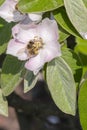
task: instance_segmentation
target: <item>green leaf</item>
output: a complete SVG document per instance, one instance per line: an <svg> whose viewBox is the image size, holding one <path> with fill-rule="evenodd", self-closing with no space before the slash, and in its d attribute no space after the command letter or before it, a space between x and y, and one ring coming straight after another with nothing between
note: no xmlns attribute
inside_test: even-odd
<svg viewBox="0 0 87 130"><path fill-rule="evenodd" d="M48 87L51 93L53 99L56 105L64 112L70 114L75 115L75 111L76 99L76 88L72 72L70 68L66 62L60 57L57 58L48 63L47 68L47 79Z"/></svg>
<svg viewBox="0 0 87 130"><path fill-rule="evenodd" d="M87 130L87 78L84 83L82 85L80 89L78 101L79 111L80 120L83 130Z"/></svg>
<svg viewBox="0 0 87 130"><path fill-rule="evenodd" d="M76 30L73 26L68 17L64 8L65 7L61 7L59 8L55 11L54 12L54 16L57 21L61 27L69 33L77 37L79 36L78 32Z"/></svg>
<svg viewBox="0 0 87 130"><path fill-rule="evenodd" d="M41 0L20 0L18 4L18 8L21 12L26 13L39 12L45 12L56 9L57 8L63 5L63 0L43 0L45 1Z"/></svg>
<svg viewBox="0 0 87 130"><path fill-rule="evenodd" d="M8 23L4 21L4 20L0 18L0 55L5 52L7 45L7 44L11 37L11 29L13 25L13 23Z"/></svg>
<svg viewBox="0 0 87 130"><path fill-rule="evenodd" d="M0 5L2 5L5 0L0 0Z"/></svg>
<svg viewBox="0 0 87 130"><path fill-rule="evenodd" d="M63 28L59 26L59 42L62 42L66 40L70 35L70 34L66 32Z"/></svg>
<svg viewBox="0 0 87 130"><path fill-rule="evenodd" d="M23 63L24 62L18 61L18 59L12 56L8 55L5 60L2 68L1 81L1 87L4 95L7 96L13 92L15 88L16 86L17 88L17 86L21 81L22 80L21 73L23 69Z"/></svg>
<svg viewBox="0 0 87 130"><path fill-rule="evenodd" d="M76 1L72 0L64 0L64 4L66 9L67 15L68 13L69 18L74 26L81 36L85 39L87 39L87 16L86 18L87 14L87 9L83 1L84 0L74 0Z"/></svg>
<svg viewBox="0 0 87 130"><path fill-rule="evenodd" d="M25 93L32 89L35 85L38 79L38 75L34 75L32 71L27 71L27 72L24 78L24 91Z"/></svg>
<svg viewBox="0 0 87 130"><path fill-rule="evenodd" d="M75 49L84 54L87 55L87 40L80 38L76 38L76 42L77 44L75 48Z"/></svg>
<svg viewBox="0 0 87 130"><path fill-rule="evenodd" d="M3 95L1 89L0 90L0 114L6 116L8 116L8 104L5 97Z"/></svg>
<svg viewBox="0 0 87 130"><path fill-rule="evenodd" d="M71 50L68 48L62 48L62 57L67 63L71 69L73 73L75 81L77 84L78 86L78 82L79 84L82 76L82 64L80 59L76 53L72 50Z"/></svg>
<svg viewBox="0 0 87 130"><path fill-rule="evenodd" d="M83 0L84 3L87 9L87 0Z"/></svg>
<svg viewBox="0 0 87 130"><path fill-rule="evenodd" d="M81 54L83 53L78 52L80 58L82 63L83 73L82 75L84 75L87 70L87 55Z"/></svg>

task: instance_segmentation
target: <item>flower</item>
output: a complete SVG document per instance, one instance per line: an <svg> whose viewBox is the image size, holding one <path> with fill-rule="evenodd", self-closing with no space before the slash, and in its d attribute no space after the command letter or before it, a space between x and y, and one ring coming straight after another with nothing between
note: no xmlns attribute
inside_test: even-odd
<svg viewBox="0 0 87 130"><path fill-rule="evenodd" d="M7 21L8 22L12 22L12 21L16 22L20 21L25 18L25 15L22 14L18 11L16 9L17 0L5 0L5 1L0 7L0 17L1 17Z"/></svg>
<svg viewBox="0 0 87 130"><path fill-rule="evenodd" d="M17 6L18 0L5 0L5 1L0 7L0 17L1 17L7 21L8 22L13 22L11 21L16 22L18 22L25 19L27 17L29 17L29 21L39 22L42 18L42 13L40 13L32 14L34 13L30 14L22 14L19 10L18 12Z"/></svg>
<svg viewBox="0 0 87 130"><path fill-rule="evenodd" d="M47 18L46 17L43 21L38 24L33 23L25 25L21 24L20 23L13 27L12 31L13 37L10 41L7 48L7 54L10 54L14 56L18 57L19 60L27 60L25 64L25 66L27 69L33 71L35 75L36 74L40 71L45 63L50 61L54 58L61 55L60 44L58 42L58 28L57 24L55 20L51 20Z"/></svg>

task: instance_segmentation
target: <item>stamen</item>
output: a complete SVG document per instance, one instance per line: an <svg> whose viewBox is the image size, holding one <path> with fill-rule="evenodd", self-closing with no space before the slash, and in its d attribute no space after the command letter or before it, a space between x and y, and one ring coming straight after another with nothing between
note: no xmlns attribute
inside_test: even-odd
<svg viewBox="0 0 87 130"><path fill-rule="evenodd" d="M27 50L28 55L34 56L38 54L40 49L43 47L43 41L41 37L35 36L34 39L29 41L29 43L28 43L26 48Z"/></svg>

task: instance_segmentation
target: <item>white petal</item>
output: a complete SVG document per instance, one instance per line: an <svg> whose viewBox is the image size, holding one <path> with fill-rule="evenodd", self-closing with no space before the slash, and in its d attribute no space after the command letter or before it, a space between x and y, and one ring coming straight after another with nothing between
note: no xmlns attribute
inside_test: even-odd
<svg viewBox="0 0 87 130"><path fill-rule="evenodd" d="M36 36L37 36L37 25L33 24L34 23L28 24L24 26L23 23L21 24L19 24L13 27L12 32L13 36L18 40L25 43L29 42L31 40Z"/></svg>
<svg viewBox="0 0 87 130"><path fill-rule="evenodd" d="M43 66L44 64L44 60L40 53L38 55L32 58L30 58L30 60L26 62L25 67L29 70L34 71L32 72L36 75L40 70Z"/></svg>
<svg viewBox="0 0 87 130"><path fill-rule="evenodd" d="M38 29L39 35L43 38L44 42L53 41L55 40L56 42L58 38L58 28L57 24L55 20L51 20L47 18L46 18L42 21L43 22L39 24Z"/></svg>
<svg viewBox="0 0 87 130"><path fill-rule="evenodd" d="M17 57L19 58L17 59L24 60L28 59L28 57L26 53L25 52L25 47L26 45L19 42L13 39L11 39L8 45L6 53Z"/></svg>
<svg viewBox="0 0 87 130"><path fill-rule="evenodd" d="M25 16L20 13L20 12L15 9L15 7L17 3L17 1L15 0L5 0L5 1L0 7L0 17L1 17L7 21L8 22L13 22L11 21L17 22L23 19L24 19Z"/></svg>
<svg viewBox="0 0 87 130"><path fill-rule="evenodd" d="M16 38L16 37L20 30L20 24L16 24L12 29L12 34L13 38L17 39Z"/></svg>
<svg viewBox="0 0 87 130"><path fill-rule="evenodd" d="M25 48L24 48L20 50L17 54L19 60L25 60L29 59L29 58L26 52L25 53Z"/></svg>
<svg viewBox="0 0 87 130"><path fill-rule="evenodd" d="M60 44L57 42L50 42L50 43L46 45L44 49L43 56L45 56L45 62L49 62L50 61L56 57L61 56L61 51Z"/></svg>
<svg viewBox="0 0 87 130"><path fill-rule="evenodd" d="M28 14L29 17L32 21L37 22L41 21L42 17L42 13L35 13L37 14L33 13L32 14Z"/></svg>
<svg viewBox="0 0 87 130"><path fill-rule="evenodd" d="M11 0L12 1L6 0L0 7L0 17L4 18L6 21L11 22L13 20L13 16L14 6L17 4ZM12 3L12 8L11 6Z"/></svg>
<svg viewBox="0 0 87 130"><path fill-rule="evenodd" d="M15 25L12 29L12 34L14 38L17 38L18 33L22 30L23 32L23 30L27 30L29 27L30 20L28 16L26 15L24 20L23 20L19 23ZM19 40L19 39L18 38L18 40Z"/></svg>

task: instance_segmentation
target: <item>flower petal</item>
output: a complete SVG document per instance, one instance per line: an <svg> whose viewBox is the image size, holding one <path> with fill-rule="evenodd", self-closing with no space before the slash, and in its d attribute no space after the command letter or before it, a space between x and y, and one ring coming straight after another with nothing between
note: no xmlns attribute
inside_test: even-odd
<svg viewBox="0 0 87 130"><path fill-rule="evenodd" d="M45 58L45 62L49 62L50 61L56 57L61 56L61 52L60 45L58 42L50 42L49 45L48 43L44 49L44 54L43 55Z"/></svg>
<svg viewBox="0 0 87 130"><path fill-rule="evenodd" d="M7 22L11 22L12 21L17 22L25 18L25 15L23 15L18 11L15 9L15 7L17 3L17 1L15 0L5 0L5 1L0 7L0 17L1 17L7 21Z"/></svg>
<svg viewBox="0 0 87 130"><path fill-rule="evenodd" d="M13 19L13 13L14 7L16 4L16 3L12 1L14 0L8 1L10 0L6 0L0 7L0 17L4 18L6 21L11 22ZM12 8L11 6L12 3Z"/></svg>
<svg viewBox="0 0 87 130"><path fill-rule="evenodd" d="M40 37L43 37L41 38L45 41L43 42L54 41L54 40L57 41L58 37L58 28L57 24L55 20L51 20L47 18L46 18L42 21L43 22L39 24L38 29L38 30Z"/></svg>
<svg viewBox="0 0 87 130"><path fill-rule="evenodd" d="M23 20L19 23L15 25L12 29L12 34L15 39L16 39L16 37L21 30L27 30L29 27L29 23L31 22L28 16L26 15L24 20Z"/></svg>
<svg viewBox="0 0 87 130"><path fill-rule="evenodd" d="M29 70L34 71L32 72L36 75L40 70L43 66L44 64L44 60L42 56L41 57L41 53L38 54L38 55L32 58L30 58L30 60L26 62L25 67Z"/></svg>
<svg viewBox="0 0 87 130"><path fill-rule="evenodd" d="M16 38L16 37L20 30L20 24L16 24L12 29L12 34L13 38L17 39Z"/></svg>
<svg viewBox="0 0 87 130"><path fill-rule="evenodd" d="M25 48L26 44L23 44L17 41L18 40L11 39L8 45L6 53L17 57L19 58L17 59L24 60L28 59L28 57L26 53L25 52Z"/></svg>
<svg viewBox="0 0 87 130"><path fill-rule="evenodd" d="M15 38L20 41L26 43L33 39L36 35L37 37L37 25L33 24L35 23L30 23L26 25L23 25L23 23L21 24L17 24L17 25L13 27L12 32L12 33L14 37Z"/></svg>
<svg viewBox="0 0 87 130"><path fill-rule="evenodd" d="M41 21L42 17L42 13L38 13L34 14L36 13L32 13L27 15L29 16L29 17L32 21L37 22Z"/></svg>

